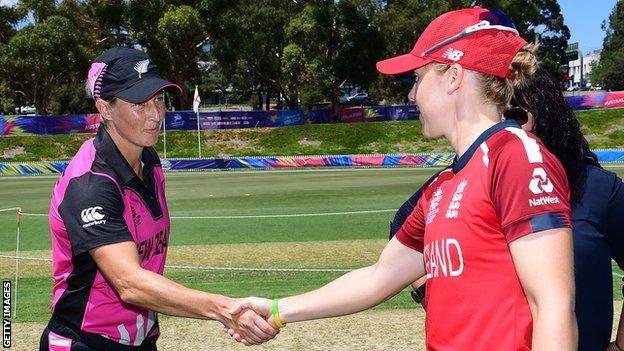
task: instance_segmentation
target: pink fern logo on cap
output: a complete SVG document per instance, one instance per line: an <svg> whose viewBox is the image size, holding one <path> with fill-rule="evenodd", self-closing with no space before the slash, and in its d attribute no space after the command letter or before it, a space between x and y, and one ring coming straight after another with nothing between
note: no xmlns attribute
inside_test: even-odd
<svg viewBox="0 0 624 351"><path fill-rule="evenodd" d="M99 98L101 88L103 73L105 72L107 65L101 62L94 62L91 67L88 73L88 86L93 97L95 99Z"/></svg>

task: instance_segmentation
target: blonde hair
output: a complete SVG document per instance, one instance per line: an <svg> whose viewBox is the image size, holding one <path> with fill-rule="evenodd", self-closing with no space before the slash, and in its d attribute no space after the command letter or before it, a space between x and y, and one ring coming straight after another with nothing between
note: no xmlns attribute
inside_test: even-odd
<svg viewBox="0 0 624 351"><path fill-rule="evenodd" d="M487 102L496 105L501 112L509 106L510 102L514 95L514 88L517 86L524 86L529 79L533 76L538 67L538 61L536 55L539 45L537 41L526 45L517 52L510 65L508 78L502 78L484 73L476 72L477 78L481 86L481 95Z"/></svg>

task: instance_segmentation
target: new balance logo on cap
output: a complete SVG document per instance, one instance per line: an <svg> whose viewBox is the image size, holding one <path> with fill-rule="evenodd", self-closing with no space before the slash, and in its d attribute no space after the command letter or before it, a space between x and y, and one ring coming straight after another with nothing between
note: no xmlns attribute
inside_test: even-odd
<svg viewBox="0 0 624 351"><path fill-rule="evenodd" d="M464 54L464 52L452 48L448 48L443 54L442 57L446 58L452 61L459 61L462 57Z"/></svg>
<svg viewBox="0 0 624 351"><path fill-rule="evenodd" d="M534 169L532 178L529 185L529 188L534 194L549 193L553 191L554 187L543 168L539 167Z"/></svg>
<svg viewBox="0 0 624 351"><path fill-rule="evenodd" d="M86 228L95 225L101 224L105 224L107 222L104 219L105 216L99 212L104 209L98 205L94 207L86 208L81 211L81 218L84 223L83 228Z"/></svg>

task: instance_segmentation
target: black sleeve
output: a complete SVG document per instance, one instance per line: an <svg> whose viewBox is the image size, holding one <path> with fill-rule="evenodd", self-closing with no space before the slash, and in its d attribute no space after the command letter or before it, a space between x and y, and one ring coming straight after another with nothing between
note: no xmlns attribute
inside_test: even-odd
<svg viewBox="0 0 624 351"><path fill-rule="evenodd" d="M392 239L396 233L402 226L406 220L413 211L421 196L425 185L424 185L419 189L399 208L394 217L391 223L390 228L390 232L389 239Z"/></svg>
<svg viewBox="0 0 624 351"><path fill-rule="evenodd" d="M609 199L609 207L607 240L611 248L612 253L612 257L616 262L620 268L624 269L624 185L619 177L614 176L613 190Z"/></svg>
<svg viewBox="0 0 624 351"><path fill-rule="evenodd" d="M402 226L414 209L419 200L422 195L423 191L427 186L430 183L443 171L448 168L448 167L437 172L424 183L398 210L395 215L393 220L390 223L390 228L389 239L392 239L397 232Z"/></svg>
<svg viewBox="0 0 624 351"><path fill-rule="evenodd" d="M105 176L87 173L70 181L64 195L63 200L59 207L59 213L63 221L75 256L79 255L99 246L126 241L134 241L123 218L124 204L120 190L113 180Z"/></svg>

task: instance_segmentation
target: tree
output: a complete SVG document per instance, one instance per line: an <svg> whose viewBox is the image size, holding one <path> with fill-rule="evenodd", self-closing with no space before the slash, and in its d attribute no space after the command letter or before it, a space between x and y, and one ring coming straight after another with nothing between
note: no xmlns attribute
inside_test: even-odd
<svg viewBox="0 0 624 351"><path fill-rule="evenodd" d="M420 35L431 21L443 13L452 10L469 6L470 1L456 1L434 0L430 1L412 0L396 0L388 2L384 10L376 15L373 23L378 27L384 41L383 58L398 56L410 51ZM410 87L403 85L394 78L382 75L378 75L377 79L369 92L374 98L388 102L406 103Z"/></svg>
<svg viewBox="0 0 624 351"><path fill-rule="evenodd" d="M213 35L211 42L215 47L212 55L222 70L223 74L233 83L235 94L242 98L254 95L259 96L257 100L261 102L260 96L264 93L267 98L265 107L269 108L271 97L277 97L278 109L282 103L281 96L285 93L282 82L284 78L282 69L283 51L287 44L285 37L285 27L292 15L298 12L301 5L290 0L241 0L232 2L226 10L221 12L215 21L221 28L222 35Z"/></svg>
<svg viewBox="0 0 624 351"><path fill-rule="evenodd" d="M620 0L615 5L609 17L609 22L603 22L602 27L606 34L603 44L600 60L592 69L590 76L591 81L599 84L604 88L610 90L624 90L624 70L621 68L624 67L624 1Z"/></svg>
<svg viewBox="0 0 624 351"><path fill-rule="evenodd" d="M206 36L204 27L200 18L198 11L185 5L178 7L170 6L158 23L157 38L164 51L155 54L160 60L161 64L159 68L164 75L182 87L186 86L186 93L181 96L180 102L183 107L190 106L193 92L191 88L193 83L197 83L200 72L197 63L202 59L204 40ZM153 50L148 53L153 54Z"/></svg>
<svg viewBox="0 0 624 351"><path fill-rule="evenodd" d="M203 48L207 34L198 10L186 5L177 6L164 0L147 1L133 0L129 2L126 14L127 27L131 38L139 45L145 48L150 57L157 65L163 77L185 88L185 93L178 98L174 98L176 108L190 109L193 91L191 88L193 83L197 83L200 75L197 63L206 57Z"/></svg>
<svg viewBox="0 0 624 351"><path fill-rule="evenodd" d="M565 51L570 34L562 16L560 7L555 0L482 0L478 1L464 0L434 0L430 1L408 0L388 1L385 9L376 16L374 22L378 27L383 36L385 45L384 52L384 57L391 57L408 52L413 46L416 40L429 23L435 18L444 12L476 5L491 9L499 8L505 11L513 21L520 35L529 42L533 42L537 38L541 44L538 56L542 66L556 76L562 76L563 72L561 68L565 55ZM372 93L378 96L382 96L393 102L405 102L407 93L409 88L399 84L391 78L380 77L374 86Z"/></svg>
<svg viewBox="0 0 624 351"><path fill-rule="evenodd" d="M296 76L301 77L300 86L296 89L301 91L301 101L308 105L324 101L324 97L330 97L332 111L337 107L339 95L339 88L342 82L349 82L367 88L377 76L374 64L381 56L382 39L377 29L371 22L376 12L381 10L381 5L378 1L356 0L343 0L339 1L325 0L307 3L301 12L292 17L286 29L286 37L289 42L289 54L297 53L296 58Z"/></svg>
<svg viewBox="0 0 624 351"><path fill-rule="evenodd" d="M18 4L18 8L31 14L34 20L35 24L39 24L44 22L51 16L55 14L57 10L55 0L20 0Z"/></svg>
<svg viewBox="0 0 624 351"><path fill-rule="evenodd" d="M126 25L124 19L128 7L123 0L89 0L85 1L73 0L62 0L58 9L58 14L71 21L79 36L80 43L86 47L93 58L103 51L113 46L129 46L133 43L128 36Z"/></svg>
<svg viewBox="0 0 624 351"><path fill-rule="evenodd" d="M0 45L7 43L10 38L16 33L15 26L25 15L24 11L14 7L0 6Z"/></svg>
<svg viewBox="0 0 624 351"><path fill-rule="evenodd" d="M9 41L17 32L15 26L25 15L25 11L19 9L15 7L0 6L0 53L5 52L6 50L6 45ZM12 111L16 104L14 100L14 94L18 94L11 90L8 80L4 80L0 79L0 110L5 111Z"/></svg>
<svg viewBox="0 0 624 351"><path fill-rule="evenodd" d="M538 54L541 66L547 70L556 77L563 77L563 71L561 67L565 59L565 52L570 35L569 28L565 25L560 6L556 0L483 0L475 2L487 8L500 8L504 10L514 22L521 36L529 42L534 42L536 38L540 44L540 48Z"/></svg>
<svg viewBox="0 0 624 351"><path fill-rule="evenodd" d="M23 92L28 100L33 102L39 114L47 113L53 92L57 87L70 81L71 73L77 71L86 72L88 59L80 47L76 33L72 30L71 23L65 17L53 16L48 18L46 22L36 25L31 24L23 28L9 41L0 57L0 76L9 83L11 90Z"/></svg>

